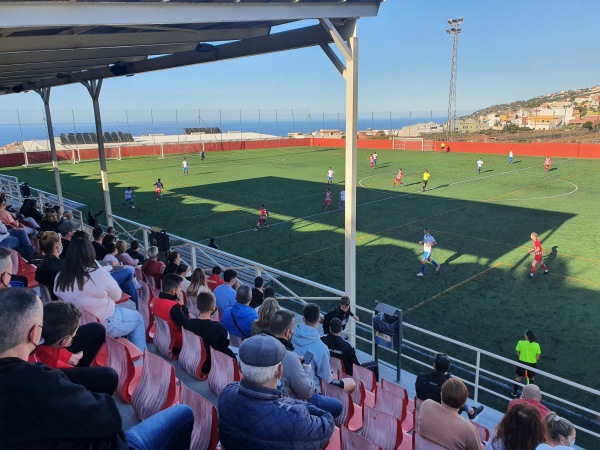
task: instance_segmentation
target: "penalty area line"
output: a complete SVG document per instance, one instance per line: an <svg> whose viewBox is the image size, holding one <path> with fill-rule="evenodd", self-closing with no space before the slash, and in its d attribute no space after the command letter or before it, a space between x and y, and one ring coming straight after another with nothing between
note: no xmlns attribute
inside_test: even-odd
<svg viewBox="0 0 600 450"><path fill-rule="evenodd" d="M502 263L495 263L495 264L472 276L467 279L460 282L442 291L437 294L422 301L404 312L405 315L410 313L433 301L434 301L452 291L484 275L490 271L502 265Z"/></svg>

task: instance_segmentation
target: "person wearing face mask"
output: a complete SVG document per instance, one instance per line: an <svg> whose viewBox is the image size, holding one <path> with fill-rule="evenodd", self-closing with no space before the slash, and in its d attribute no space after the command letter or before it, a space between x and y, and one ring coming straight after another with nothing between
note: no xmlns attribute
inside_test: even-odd
<svg viewBox="0 0 600 450"><path fill-rule="evenodd" d="M546 440L546 430L543 421L539 412L535 407L529 404L518 404L508 410L499 424L493 431L491 437L487 443L486 450L509 450L513 449L534 450L540 449L540 444L543 445Z"/></svg>
<svg viewBox="0 0 600 450"><path fill-rule="evenodd" d="M176 272L176 274L180 275L183 279L182 286L182 292L186 292L189 287L191 283L190 278L192 274L191 268L185 263L181 262L178 266Z"/></svg>
<svg viewBox="0 0 600 450"><path fill-rule="evenodd" d="M193 423L193 410L185 405L177 405L162 411L125 432L122 429L122 421L114 400L109 394L91 392L83 386L72 382L63 371L52 368L44 364L27 362L29 355L41 344L44 325L43 305L33 290L24 288L0 289L0 396L2 406L0 410L0 425L1 447L15 449L85 449L98 448L120 450L135 448L149 450L156 449L167 450L189 448Z"/></svg>
<svg viewBox="0 0 600 450"><path fill-rule="evenodd" d="M47 286L50 292L52 292L56 275L63 269L64 261L58 257L63 252L63 247L60 235L53 231L44 231L41 235L38 242L43 255L43 259L36 269L35 280L39 283Z"/></svg>
<svg viewBox="0 0 600 450"><path fill-rule="evenodd" d="M576 434L576 430L573 424L569 421L552 412L547 416L545 421L548 434L548 438L547 442L539 445L535 450L550 450L555 449L566 450L575 447Z"/></svg>

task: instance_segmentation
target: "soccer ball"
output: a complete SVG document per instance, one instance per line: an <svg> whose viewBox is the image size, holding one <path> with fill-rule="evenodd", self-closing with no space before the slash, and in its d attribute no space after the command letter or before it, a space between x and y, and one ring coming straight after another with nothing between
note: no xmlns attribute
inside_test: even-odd
<svg viewBox="0 0 600 450"><path fill-rule="evenodd" d="M134 209L136 208L135 205L131 205L131 208Z"/></svg>

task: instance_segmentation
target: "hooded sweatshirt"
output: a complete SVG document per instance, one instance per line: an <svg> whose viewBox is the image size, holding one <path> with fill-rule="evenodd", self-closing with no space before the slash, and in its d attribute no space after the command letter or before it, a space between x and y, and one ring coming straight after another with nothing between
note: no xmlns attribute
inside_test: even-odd
<svg viewBox="0 0 600 450"><path fill-rule="evenodd" d="M320 379L323 379L326 383L330 383L334 379L330 369L329 358L330 356L328 347L321 341L319 332L316 329L305 324L297 324L294 330L292 341L297 353L302 356L307 352L311 352L314 356L311 364L313 373L315 387L320 393Z"/></svg>
<svg viewBox="0 0 600 450"><path fill-rule="evenodd" d="M254 309L247 305L236 303L231 307L225 310L221 321L229 333L232 335L238 336L245 339L251 336L251 328L252 322L258 318L258 314Z"/></svg>

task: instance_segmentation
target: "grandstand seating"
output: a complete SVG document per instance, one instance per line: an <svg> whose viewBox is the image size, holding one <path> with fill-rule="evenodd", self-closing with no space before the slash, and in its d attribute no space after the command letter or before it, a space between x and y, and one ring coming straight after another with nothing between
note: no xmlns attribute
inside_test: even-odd
<svg viewBox="0 0 600 450"><path fill-rule="evenodd" d="M184 328L182 331L182 348L179 357L179 362L185 371L197 379L203 381L207 379L208 375L202 372L202 367L206 359L206 353L204 344L201 337Z"/></svg>
<svg viewBox="0 0 600 450"><path fill-rule="evenodd" d="M380 384L380 388L386 391L392 392L404 399L407 403L407 411L412 414L415 408L414 405L414 401L408 397L406 389L399 385L388 381L382 378Z"/></svg>
<svg viewBox="0 0 600 450"><path fill-rule="evenodd" d="M28 283L26 287L33 288L38 287L38 283L35 279L35 273L37 268L34 264L30 264L16 251L18 250L10 249L11 254L12 270L12 274L22 276L26 278Z"/></svg>
<svg viewBox="0 0 600 450"><path fill-rule="evenodd" d="M151 353L147 349L144 353L144 364L140 381L132 396L132 407L138 418L143 420L162 410L171 406L178 401L178 391L176 383L175 370L173 366L159 356Z"/></svg>
<svg viewBox="0 0 600 450"><path fill-rule="evenodd" d="M180 402L191 407L194 414L194 424L192 434L192 441L190 447L191 450L216 450L219 441L218 428L218 418L215 406L199 394L181 383L180 390Z"/></svg>
<svg viewBox="0 0 600 450"><path fill-rule="evenodd" d="M374 393L377 388L377 383L376 376L374 372L366 368L356 364L353 364L353 377L362 381L366 390Z"/></svg>
<svg viewBox="0 0 600 450"><path fill-rule="evenodd" d="M414 445L413 450L444 450L447 448L440 445L430 440L425 438L419 434L415 432L414 439Z"/></svg>
<svg viewBox="0 0 600 450"><path fill-rule="evenodd" d="M407 403L400 397L391 392L379 390L376 395L375 403L374 407L379 410L387 413L395 417L401 421L403 432L410 432L414 427L414 419L412 414L407 412Z"/></svg>
<svg viewBox="0 0 600 450"><path fill-rule="evenodd" d="M210 349L211 355L211 369L208 375L208 386L213 393L218 396L229 383L241 380L241 375L238 369L236 360L233 358L223 353L218 351L211 347Z"/></svg>
<svg viewBox="0 0 600 450"><path fill-rule="evenodd" d="M490 436L490 432L488 429L481 425L475 422L470 422L477 430L479 435L482 442L487 443L489 440Z"/></svg>
<svg viewBox="0 0 600 450"><path fill-rule="evenodd" d="M131 403L131 397L141 378L142 370L142 364L135 366L131 355L127 346L122 343L122 341L107 336L106 341L107 353L106 366L113 368L117 372L119 380L115 394L122 400L127 403Z"/></svg>
<svg viewBox="0 0 600 450"><path fill-rule="evenodd" d="M362 427L362 411L361 407L353 403L351 394L335 386L321 380L321 393L326 396L336 398L342 402L343 411L335 420L336 425L339 426L343 425L347 427L352 431L356 431Z"/></svg>
<svg viewBox="0 0 600 450"><path fill-rule="evenodd" d="M338 358L331 356L329 357L330 367L331 371L335 374L337 374L340 372L345 372L345 369L341 360Z"/></svg>
<svg viewBox="0 0 600 450"><path fill-rule="evenodd" d="M364 415L363 418L364 424L360 434L371 441L378 445L384 450L410 450L412 447L411 437L407 434L403 433L400 421L396 418L384 412L364 404L363 411Z"/></svg>
<svg viewBox="0 0 600 450"><path fill-rule="evenodd" d="M154 322L154 317L152 313L151 306L153 299L151 289L145 281L141 281L141 287L138 297L138 309L143 319L146 332L146 343L152 343L154 338L155 333Z"/></svg>
<svg viewBox="0 0 600 450"><path fill-rule="evenodd" d="M173 351L175 341L171 327L177 325L173 325L161 318L155 315L154 318L154 322L156 325L156 332L154 338L154 345L158 352L171 359L177 359L177 355Z"/></svg>
<svg viewBox="0 0 600 450"><path fill-rule="evenodd" d="M49 302L53 301L52 294L46 285L40 284L39 283L38 289L39 287L40 294L40 298L43 304L49 303Z"/></svg>
<svg viewBox="0 0 600 450"><path fill-rule="evenodd" d="M341 450L384 450L380 446L374 443L368 439L356 433L350 432L346 427L342 426L341 429Z"/></svg>

